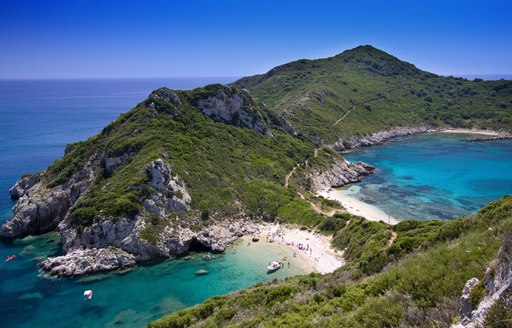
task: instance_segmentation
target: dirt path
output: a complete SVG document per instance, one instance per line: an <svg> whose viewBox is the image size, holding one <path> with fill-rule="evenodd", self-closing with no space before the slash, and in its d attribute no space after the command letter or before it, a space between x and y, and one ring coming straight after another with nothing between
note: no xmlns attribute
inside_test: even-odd
<svg viewBox="0 0 512 328"><path fill-rule="evenodd" d="M346 211L338 209L333 209L327 212L324 211L320 208L314 203L310 201L308 201L315 212L325 215L329 217L330 217L338 213L346 213ZM306 166L309 164L309 158L302 163L299 163L295 165L292 169L285 177L284 185L286 189L287 188L289 187L289 180L299 166L303 164ZM314 158L318 158L318 152L319 148L315 148L314 153ZM300 199L305 200L307 200L306 199L302 193L298 192L298 195Z"/></svg>
<svg viewBox="0 0 512 328"><path fill-rule="evenodd" d="M371 102L384 98L389 97L391 92L395 91L399 89L399 87L397 87L390 90L384 95L384 94L375 98L369 100L361 103L355 104L353 105L351 109L350 109L339 119L332 125L335 126L339 123L344 120L346 116L354 110L356 109L356 106L360 106L368 104Z"/></svg>
<svg viewBox="0 0 512 328"><path fill-rule="evenodd" d="M391 247L396 239L398 234L397 232L393 231L391 237L388 241L384 249L387 249Z"/></svg>
<svg viewBox="0 0 512 328"><path fill-rule="evenodd" d="M302 163L297 163L292 169L285 177L284 185L286 189L289 185L289 180L296 170L301 164ZM314 157L315 159L318 155L318 148L315 148L314 151ZM309 159L307 159L303 162L306 167L309 163Z"/></svg>

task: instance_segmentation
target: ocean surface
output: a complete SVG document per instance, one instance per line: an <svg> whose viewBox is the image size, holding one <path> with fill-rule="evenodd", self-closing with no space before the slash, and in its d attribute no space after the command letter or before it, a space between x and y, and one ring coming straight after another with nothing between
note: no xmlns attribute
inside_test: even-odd
<svg viewBox="0 0 512 328"><path fill-rule="evenodd" d="M411 219L428 220L435 219L450 220L462 215L467 215L475 212L488 203L512 192L512 141L508 140L488 142L467 142L466 139L476 137L474 135L439 133L429 133L416 136L397 138L381 146L360 149L343 155L350 161L364 161L378 168L375 173L363 179L361 183L351 185L343 193L383 209L387 214L399 219Z"/></svg>
<svg viewBox="0 0 512 328"><path fill-rule="evenodd" d="M268 261L281 259L292 254L281 254L278 249L261 244L256 254L246 245L239 245L210 260L204 260L201 254L140 267L121 272L93 275L77 279L56 279L44 277L36 266L37 262L46 257L59 254L59 239L56 233L37 237L30 237L10 243L0 242L0 327L89 327L142 327L151 321L171 312L196 304L214 295L225 294L251 285L258 282L294 275L305 272L292 262L291 266L270 275L265 274ZM178 89L187 89L213 83L228 83L236 78L199 78L195 79L164 79L96 80L0 81L0 223L10 218L14 202L10 200L8 190L21 174L38 172L63 155L65 144L85 139L100 131L108 123L143 100L153 90L162 86ZM83 302L83 292L89 289L93 290L94 295L91 301ZM208 270L210 274L203 276L194 275L198 269ZM18 258L5 264L4 259L11 254L16 254Z"/></svg>

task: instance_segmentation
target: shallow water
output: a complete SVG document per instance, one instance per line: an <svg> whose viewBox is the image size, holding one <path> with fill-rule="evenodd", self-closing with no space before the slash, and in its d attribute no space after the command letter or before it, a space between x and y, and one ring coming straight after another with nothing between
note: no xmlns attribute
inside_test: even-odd
<svg viewBox="0 0 512 328"><path fill-rule="evenodd" d="M366 178L360 183L350 186L345 193L376 206L397 219L413 219L426 220L435 219L450 220L462 215L473 213L488 203L512 192L512 141L508 140L500 141L475 143L464 141L475 136L468 135L437 133L430 133L417 136L398 138L380 146L361 149L344 155L350 161L364 161L377 167L376 172Z"/></svg>
<svg viewBox="0 0 512 328"><path fill-rule="evenodd" d="M264 281L296 275L305 272L291 255L271 245L263 243L257 247L240 242L227 250L224 254L217 254L208 259L206 253L195 254L183 258L165 261L160 263L117 272L91 275L75 279L58 279L44 277L36 268L36 262L44 257L58 253L58 234L50 234L42 237L30 237L12 244L9 251L18 254L18 258L8 263L1 263L2 284L0 288L3 303L0 312L3 327L67 327L71 326L78 327L140 327L167 314L198 303L214 295L222 295ZM293 263L290 267L286 267L271 274L266 274L266 267L271 260L283 260L283 256ZM83 302L83 292L89 289L93 290L93 300ZM201 277L194 273L198 270L206 270L210 273ZM7 256L6 252L0 252L0 256Z"/></svg>

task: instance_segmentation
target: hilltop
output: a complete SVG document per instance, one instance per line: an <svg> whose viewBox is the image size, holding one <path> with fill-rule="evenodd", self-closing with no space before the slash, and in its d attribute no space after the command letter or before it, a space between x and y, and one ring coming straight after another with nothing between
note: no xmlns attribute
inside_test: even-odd
<svg viewBox="0 0 512 328"><path fill-rule="evenodd" d="M437 127L482 128L509 131L512 126L512 81L485 81L479 80L469 81L462 78L444 77L421 70L410 64L371 46L360 46L329 58L310 60L303 59L276 67L264 74L243 78L233 83L234 86L248 89L253 97L265 103L270 109L286 118L295 129L313 140L330 145L353 136L360 137L392 128L426 125Z"/></svg>

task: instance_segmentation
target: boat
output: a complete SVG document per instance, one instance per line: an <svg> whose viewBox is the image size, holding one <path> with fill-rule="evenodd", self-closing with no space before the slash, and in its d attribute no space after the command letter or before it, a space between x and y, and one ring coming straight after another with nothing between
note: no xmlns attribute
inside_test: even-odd
<svg viewBox="0 0 512 328"><path fill-rule="evenodd" d="M85 291L84 292L84 301L91 300L93 295L93 294L92 290L87 290Z"/></svg>
<svg viewBox="0 0 512 328"><path fill-rule="evenodd" d="M267 268L267 273L271 273L276 271L282 267L282 263L275 261L273 262L271 262Z"/></svg>
<svg viewBox="0 0 512 328"><path fill-rule="evenodd" d="M209 274L209 271L202 269L198 270L195 273L195 275L201 276Z"/></svg>
<svg viewBox="0 0 512 328"><path fill-rule="evenodd" d="M12 254L14 255L11 255L7 256L6 260L4 261L7 262L8 262L16 258L16 255Z"/></svg>
<svg viewBox="0 0 512 328"><path fill-rule="evenodd" d="M252 237L252 241L254 242L258 242L260 238L258 234L254 234Z"/></svg>

